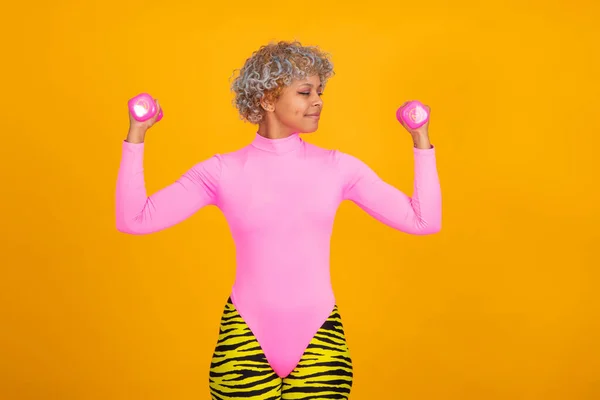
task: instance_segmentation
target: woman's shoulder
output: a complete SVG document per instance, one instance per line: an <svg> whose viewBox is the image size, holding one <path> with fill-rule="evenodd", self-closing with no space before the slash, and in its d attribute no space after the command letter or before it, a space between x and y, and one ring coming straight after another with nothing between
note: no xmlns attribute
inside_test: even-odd
<svg viewBox="0 0 600 400"><path fill-rule="evenodd" d="M337 165L349 162L351 163L360 161L357 157L351 154L336 147L328 147L312 144L307 143L307 147L311 153L312 153L316 156L320 156L329 161Z"/></svg>

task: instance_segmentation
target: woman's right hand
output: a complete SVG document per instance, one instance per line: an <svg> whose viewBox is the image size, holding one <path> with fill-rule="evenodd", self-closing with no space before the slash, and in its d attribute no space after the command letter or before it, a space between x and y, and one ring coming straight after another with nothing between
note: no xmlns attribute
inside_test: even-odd
<svg viewBox="0 0 600 400"><path fill-rule="evenodd" d="M145 121L137 121L129 110L129 116L130 124L129 131L127 137L127 142L134 143L140 143L144 142L145 135L148 129L149 129L155 124L161 109L158 99L156 99L157 112L153 117Z"/></svg>

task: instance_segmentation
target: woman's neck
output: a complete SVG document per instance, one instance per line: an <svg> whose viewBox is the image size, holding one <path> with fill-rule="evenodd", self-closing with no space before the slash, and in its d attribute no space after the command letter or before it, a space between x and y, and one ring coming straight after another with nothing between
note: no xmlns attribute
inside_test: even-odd
<svg viewBox="0 0 600 400"><path fill-rule="evenodd" d="M276 121L274 116L267 114L264 120L259 125L257 133L262 136L269 139L282 139L290 136L296 132L282 124L278 121Z"/></svg>

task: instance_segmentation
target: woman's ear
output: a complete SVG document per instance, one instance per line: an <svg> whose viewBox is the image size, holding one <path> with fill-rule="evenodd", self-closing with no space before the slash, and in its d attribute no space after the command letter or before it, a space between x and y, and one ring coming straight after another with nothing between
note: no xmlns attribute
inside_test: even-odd
<svg viewBox="0 0 600 400"><path fill-rule="evenodd" d="M274 107L272 103L265 101L261 101L261 105L263 109L269 112L274 110Z"/></svg>

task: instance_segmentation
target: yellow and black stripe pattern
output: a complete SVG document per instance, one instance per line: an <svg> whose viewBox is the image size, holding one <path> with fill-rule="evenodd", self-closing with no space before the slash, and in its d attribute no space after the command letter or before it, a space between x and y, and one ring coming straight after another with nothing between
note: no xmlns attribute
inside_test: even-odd
<svg viewBox="0 0 600 400"><path fill-rule="evenodd" d="M314 400L329 399L344 400L349 398L353 376L352 363L349 350L346 342L341 318L336 305L331 314L312 339L296 368L283 380L282 395L282 400Z"/></svg>
<svg viewBox="0 0 600 400"><path fill-rule="evenodd" d="M221 320L219 336L210 366L209 385L212 400L252 399L257 400L293 400L348 399L352 383L352 364L340 316L336 305L327 320L312 339L296 368L282 380L271 368L257 340L230 300L228 298Z"/></svg>
<svg viewBox="0 0 600 400"><path fill-rule="evenodd" d="M209 386L212 400L248 399L267 400L280 400L282 381L270 366L263 351L251 330L242 318L229 298L227 302L221 319L219 336L212 358L209 374Z"/></svg>

